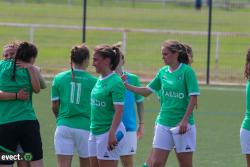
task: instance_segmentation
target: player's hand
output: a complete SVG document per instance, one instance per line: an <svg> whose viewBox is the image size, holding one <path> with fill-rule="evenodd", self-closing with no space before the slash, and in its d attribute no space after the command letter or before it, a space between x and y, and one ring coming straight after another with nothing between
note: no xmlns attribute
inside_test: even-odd
<svg viewBox="0 0 250 167"><path fill-rule="evenodd" d="M124 73L121 77L122 81L125 83L126 83L128 76L125 74Z"/></svg>
<svg viewBox="0 0 250 167"><path fill-rule="evenodd" d="M115 149L115 148L118 144L117 139L116 141L115 133L113 132L109 132L108 143L108 150L111 151L114 149Z"/></svg>
<svg viewBox="0 0 250 167"><path fill-rule="evenodd" d="M140 139L144 136L144 124L140 124L137 130L137 138Z"/></svg>
<svg viewBox="0 0 250 167"><path fill-rule="evenodd" d="M188 121L184 120L182 120L179 124L179 133L182 134L186 133L188 129Z"/></svg>
<svg viewBox="0 0 250 167"><path fill-rule="evenodd" d="M33 64L29 63L19 60L17 60L16 63L16 65L22 68L29 68L33 66L31 65Z"/></svg>
<svg viewBox="0 0 250 167"><path fill-rule="evenodd" d="M28 100L29 98L29 92L27 92L23 89L19 90L19 92L17 94L17 99L22 100Z"/></svg>

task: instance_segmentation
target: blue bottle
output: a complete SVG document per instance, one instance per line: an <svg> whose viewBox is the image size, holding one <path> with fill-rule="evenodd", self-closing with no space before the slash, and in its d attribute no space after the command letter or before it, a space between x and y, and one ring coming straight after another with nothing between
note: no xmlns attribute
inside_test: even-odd
<svg viewBox="0 0 250 167"><path fill-rule="evenodd" d="M122 131L118 131L116 134L117 143L118 141L119 143L124 136L123 132Z"/></svg>

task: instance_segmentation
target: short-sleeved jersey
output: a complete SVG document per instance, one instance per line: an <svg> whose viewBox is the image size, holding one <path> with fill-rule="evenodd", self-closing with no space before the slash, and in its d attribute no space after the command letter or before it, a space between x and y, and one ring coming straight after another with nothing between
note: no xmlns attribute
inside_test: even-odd
<svg viewBox="0 0 250 167"><path fill-rule="evenodd" d="M128 131L136 131L136 117L135 106L135 102L138 103L143 102L144 98L144 97L134 93L128 90L126 90L125 95L124 111L123 113L122 120L125 126L127 132ZM127 75L127 82L131 85L139 87L141 84L138 76L127 72L124 72L125 75Z"/></svg>
<svg viewBox="0 0 250 167"><path fill-rule="evenodd" d="M167 126L172 127L176 126L182 119L184 117L191 95L199 95L199 89L197 80L194 72L191 67L185 64L180 64L176 70L172 72L169 70L169 66L166 66L161 69L153 80L147 86L151 91L156 92L160 91L161 93L160 97L161 103L161 108L160 112L158 116L157 123ZM188 120L191 125L194 124L193 112Z"/></svg>
<svg viewBox="0 0 250 167"><path fill-rule="evenodd" d="M55 76L52 85L51 96L51 100L54 101L59 100L60 104L59 111L57 119L57 127L62 125L67 126L73 128L88 130L90 129L90 111L91 113L90 104L90 95L93 88L97 80L97 79L90 74L82 70L74 69L74 79L72 79L72 74L71 70L66 71L60 73Z"/></svg>
<svg viewBox="0 0 250 167"><path fill-rule="evenodd" d="M5 61L0 61L0 90L7 92L11 92L15 93L19 91L21 89L25 89L25 91L30 93L30 95L29 99L24 101L22 100L1 100L0 103L0 124L4 124L18 121L29 120L35 120L37 119L33 108L32 101L32 87L30 79L30 76L27 69L23 68L19 68L17 67L15 76L15 80L12 80L12 77L14 64L12 60L3 60Z"/></svg>
<svg viewBox="0 0 250 167"><path fill-rule="evenodd" d="M250 131L250 80L248 80L246 86L246 109L245 116L242 123L242 128L243 128Z"/></svg>
<svg viewBox="0 0 250 167"><path fill-rule="evenodd" d="M100 77L97 82L91 93L91 124L90 128L92 133L96 135L102 134L106 132L110 129L115 111L114 105L124 105L125 87L121 79L116 73L113 72L107 76L103 78Z"/></svg>

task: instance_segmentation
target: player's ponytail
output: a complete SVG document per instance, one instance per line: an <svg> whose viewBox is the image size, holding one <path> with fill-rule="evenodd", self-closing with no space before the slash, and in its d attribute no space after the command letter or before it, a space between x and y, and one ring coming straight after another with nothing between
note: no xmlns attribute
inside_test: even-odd
<svg viewBox="0 0 250 167"><path fill-rule="evenodd" d="M80 65L82 65L85 61L89 60L90 55L88 47L84 44L80 44L82 45L73 46L71 50L70 63L72 74L72 80L76 79L75 78L73 64Z"/></svg>
<svg viewBox="0 0 250 167"><path fill-rule="evenodd" d="M118 47L114 46L113 45L112 50L114 53L114 57L112 57L111 62L111 70L115 70L119 63L121 55L120 49Z"/></svg>
<svg viewBox="0 0 250 167"><path fill-rule="evenodd" d="M178 55L179 53L178 60L180 63L189 64L189 59L187 51L185 46L181 43L180 42L177 46L178 50Z"/></svg>
<svg viewBox="0 0 250 167"><path fill-rule="evenodd" d="M249 48L246 55L245 71L244 74L247 79L249 79L250 77L250 48Z"/></svg>

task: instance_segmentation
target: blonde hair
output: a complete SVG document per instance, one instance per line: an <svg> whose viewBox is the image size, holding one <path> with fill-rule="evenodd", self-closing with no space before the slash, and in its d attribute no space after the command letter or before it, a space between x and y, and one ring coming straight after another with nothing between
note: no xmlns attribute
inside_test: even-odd
<svg viewBox="0 0 250 167"><path fill-rule="evenodd" d="M14 58L17 50L19 46L21 43L21 41L17 40L13 40L15 41L12 41L9 43L5 45L4 44L3 51L3 55L4 57L6 53L11 51L11 52L15 54L11 55L11 58Z"/></svg>

